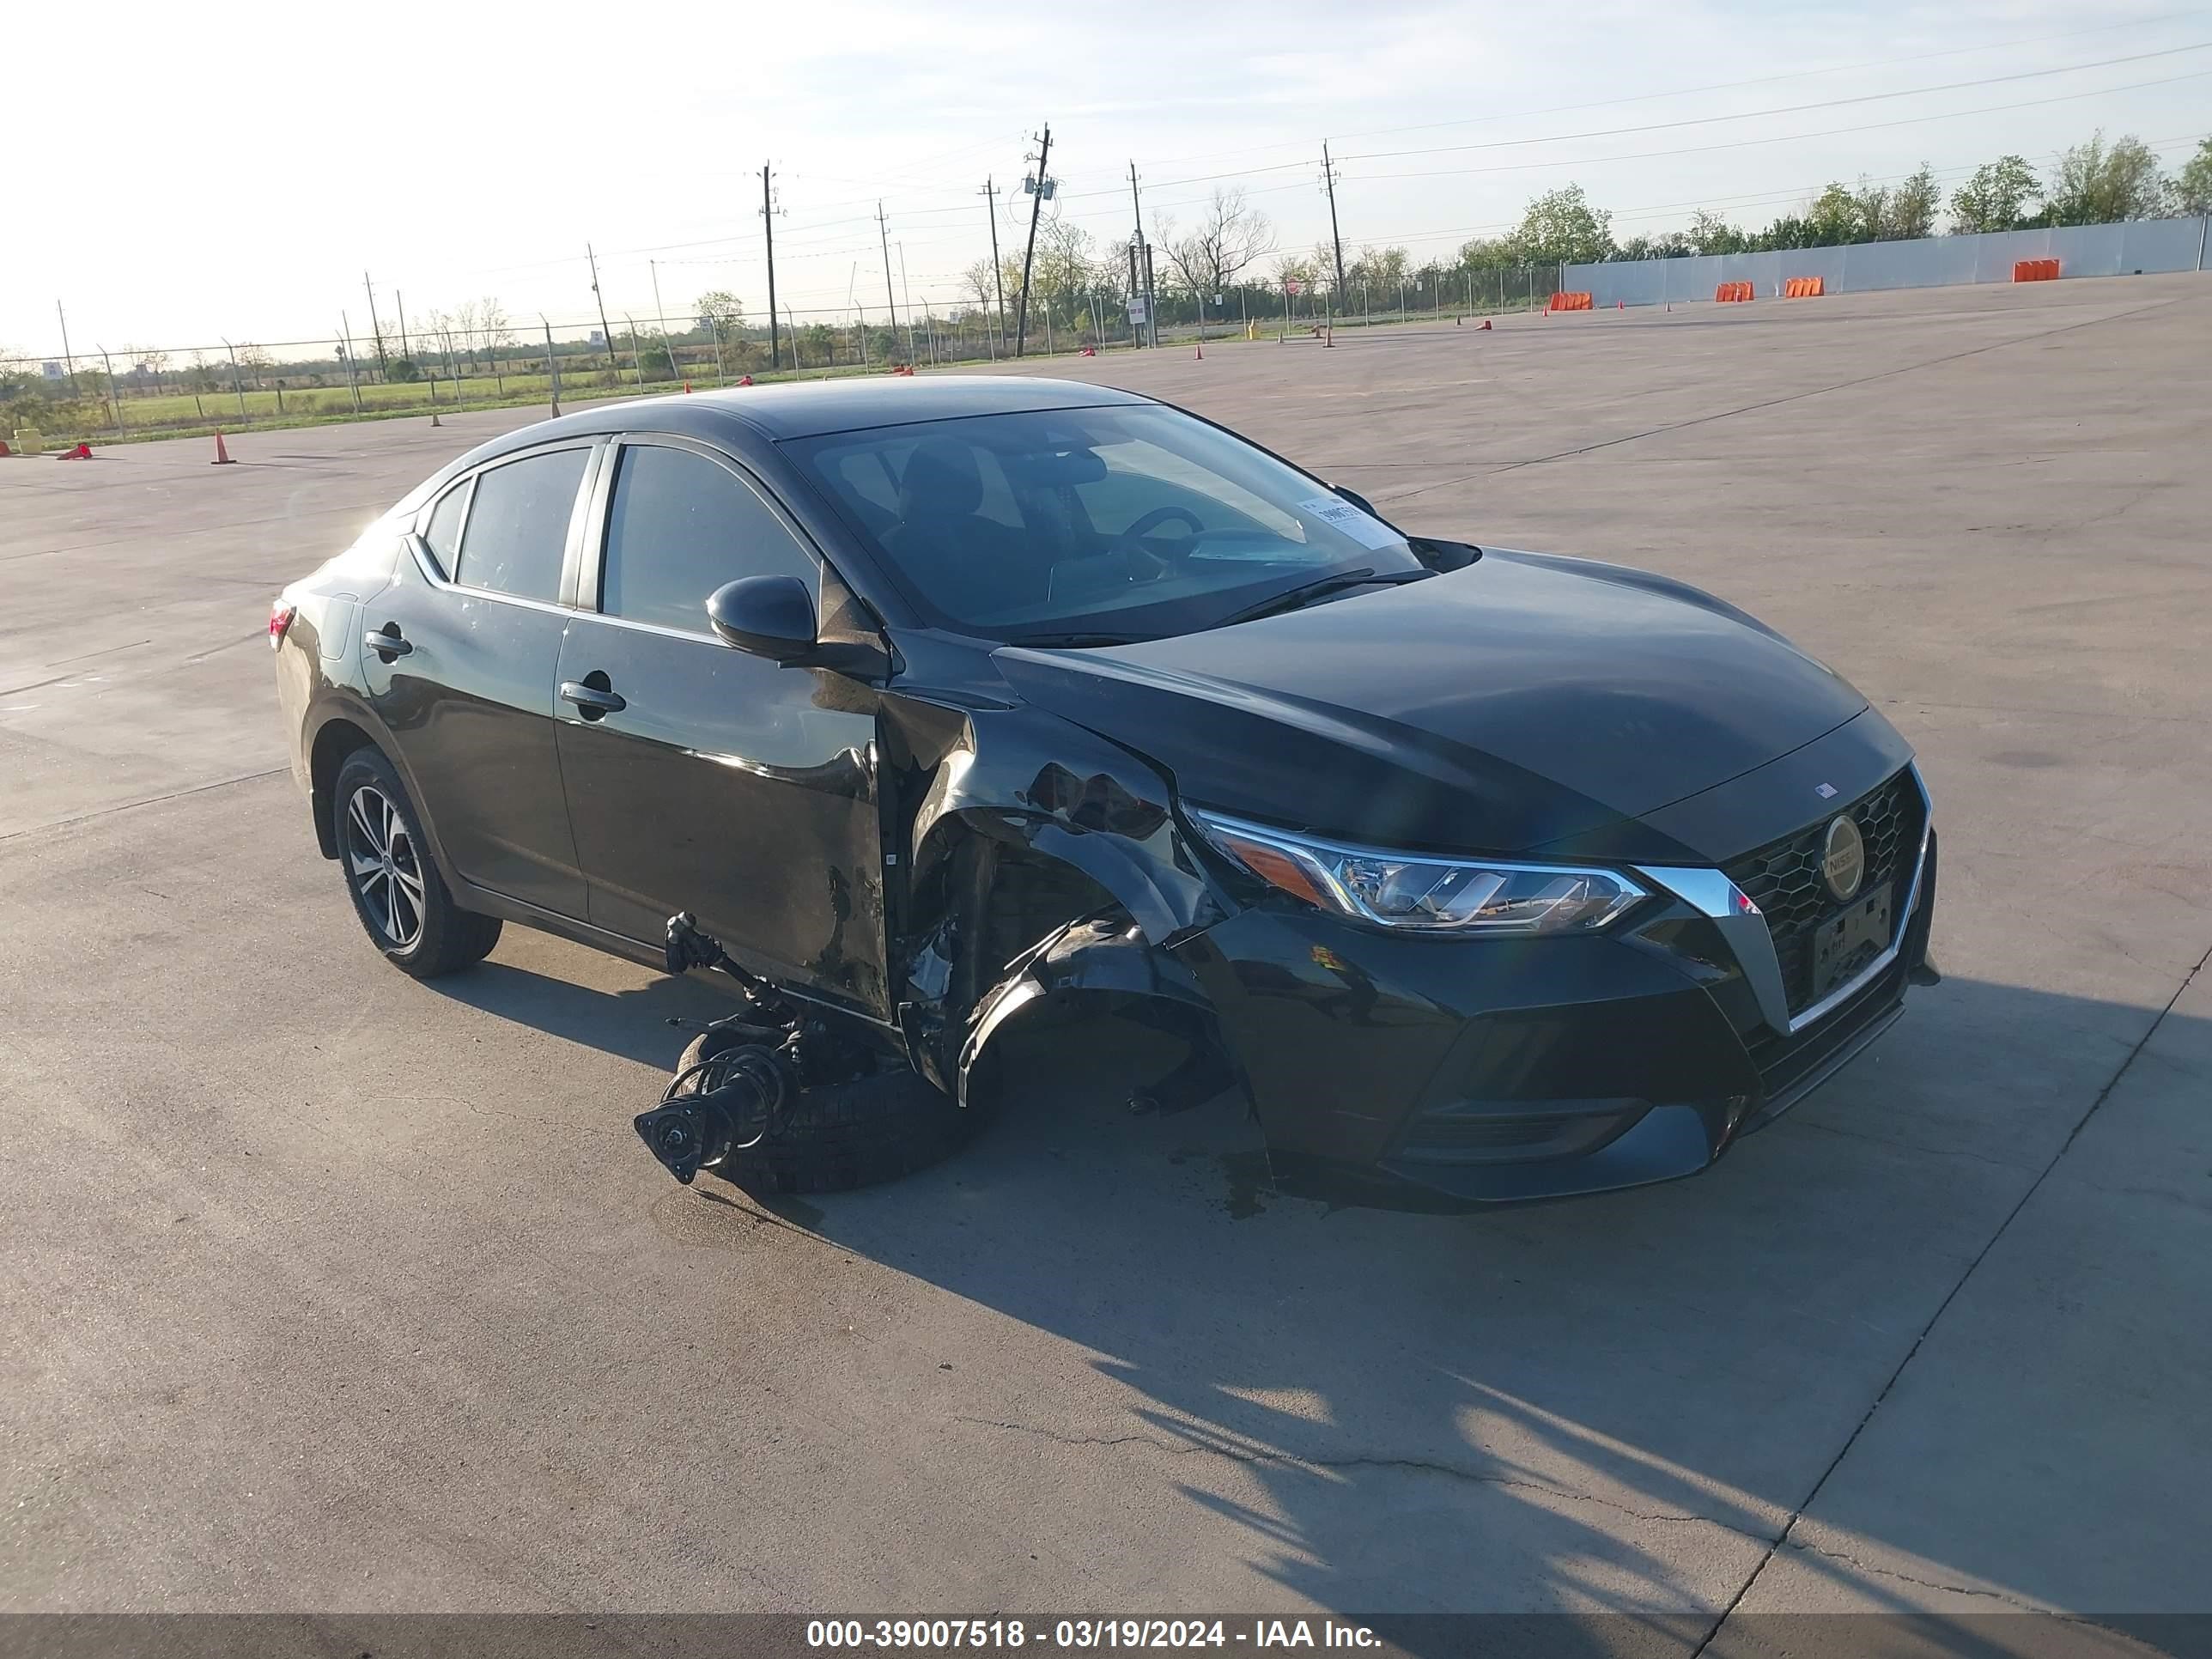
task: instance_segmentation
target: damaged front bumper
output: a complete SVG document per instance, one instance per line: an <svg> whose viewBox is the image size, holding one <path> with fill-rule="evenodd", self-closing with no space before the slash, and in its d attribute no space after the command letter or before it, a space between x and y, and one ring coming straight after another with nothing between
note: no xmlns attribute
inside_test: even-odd
<svg viewBox="0 0 2212 1659"><path fill-rule="evenodd" d="M1203 990L1226 1055L1243 1075L1279 1172L1411 1185L1472 1202L1523 1201L1626 1188L1693 1174L1709 1166L1735 1139L1801 1100L1896 1020L1908 981L1923 975L1936 884L1933 832L1923 835L1887 948L1794 1022L1782 1006L1763 917L1716 915L1688 872L1649 872L1676 879L1663 900L1618 931L1598 936L1456 942L1387 935L1288 904L1249 908L1181 942L1172 955Z"/></svg>

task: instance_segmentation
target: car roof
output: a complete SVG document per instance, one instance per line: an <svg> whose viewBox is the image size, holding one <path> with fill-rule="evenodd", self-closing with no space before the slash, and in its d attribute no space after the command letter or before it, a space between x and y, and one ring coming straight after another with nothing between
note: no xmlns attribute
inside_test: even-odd
<svg viewBox="0 0 2212 1659"><path fill-rule="evenodd" d="M780 440L888 425L1000 413L1139 404L1150 400L1117 389L1061 380L959 374L930 377L888 375L720 390L708 396L708 403L736 415L774 439Z"/></svg>
<svg viewBox="0 0 2212 1659"><path fill-rule="evenodd" d="M608 404L517 429L476 447L440 476L509 453L558 439L637 431L687 434L706 439L782 441L877 427L1001 413L1148 404L1152 400L1118 389L1060 380L958 374L931 377L882 376L729 388Z"/></svg>

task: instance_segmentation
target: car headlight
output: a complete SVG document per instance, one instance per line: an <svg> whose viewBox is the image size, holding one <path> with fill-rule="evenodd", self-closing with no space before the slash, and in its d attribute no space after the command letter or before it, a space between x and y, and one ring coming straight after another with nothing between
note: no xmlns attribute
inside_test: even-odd
<svg viewBox="0 0 2212 1659"><path fill-rule="evenodd" d="M1486 859L1458 860L1337 844L1216 815L1190 810L1190 817L1216 848L1270 885L1340 915L1399 930L1489 936L1584 933L1601 928L1649 895L1649 890L1621 872L1606 869Z"/></svg>

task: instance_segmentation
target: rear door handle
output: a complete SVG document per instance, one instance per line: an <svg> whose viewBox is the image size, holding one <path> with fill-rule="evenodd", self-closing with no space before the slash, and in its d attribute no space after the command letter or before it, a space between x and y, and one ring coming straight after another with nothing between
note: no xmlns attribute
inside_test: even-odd
<svg viewBox="0 0 2212 1659"><path fill-rule="evenodd" d="M583 682L562 682L558 689L560 697L578 708L581 718L589 720L599 719L608 713L618 712L626 708L626 699L611 690L598 688Z"/></svg>
<svg viewBox="0 0 2212 1659"><path fill-rule="evenodd" d="M364 645L382 655L386 661L413 653L414 646L399 634L396 628L390 628L389 631L381 629L369 631L364 635Z"/></svg>

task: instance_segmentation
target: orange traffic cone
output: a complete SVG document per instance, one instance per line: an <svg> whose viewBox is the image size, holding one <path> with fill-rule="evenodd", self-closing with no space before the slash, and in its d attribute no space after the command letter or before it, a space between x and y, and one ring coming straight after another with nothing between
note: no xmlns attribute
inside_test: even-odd
<svg viewBox="0 0 2212 1659"><path fill-rule="evenodd" d="M1617 311L1625 311L1625 301L1617 300L1616 304L1616 307Z"/></svg>
<svg viewBox="0 0 2212 1659"><path fill-rule="evenodd" d="M216 454L211 465L227 465L234 464L232 458L228 456L223 433L218 428L215 434Z"/></svg>
<svg viewBox="0 0 2212 1659"><path fill-rule="evenodd" d="M1203 361L1203 351L1202 342L1196 348L1195 360Z"/></svg>
<svg viewBox="0 0 2212 1659"><path fill-rule="evenodd" d="M56 459L64 460L92 459L92 453L88 443L81 442L76 445L60 453Z"/></svg>
<svg viewBox="0 0 2212 1659"><path fill-rule="evenodd" d="M687 380L684 384L684 392L685 395L690 395L692 392L691 383Z"/></svg>

